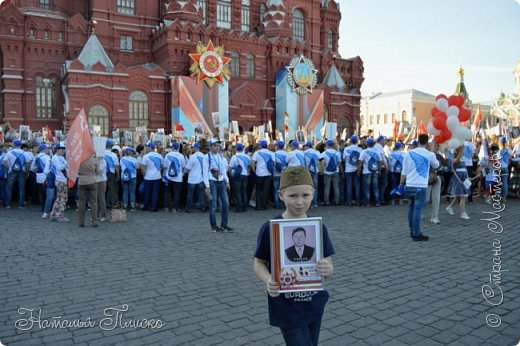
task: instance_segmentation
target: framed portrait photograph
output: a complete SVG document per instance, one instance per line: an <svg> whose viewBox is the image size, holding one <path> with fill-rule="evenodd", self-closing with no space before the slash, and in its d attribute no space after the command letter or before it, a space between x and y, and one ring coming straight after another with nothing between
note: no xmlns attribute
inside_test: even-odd
<svg viewBox="0 0 520 346"><path fill-rule="evenodd" d="M294 292L324 290L323 279L316 271L317 264L323 257L322 230L322 217L314 217L316 218L294 219L278 219L270 220L271 262L271 274L274 281L278 282L280 287L280 292Z"/></svg>

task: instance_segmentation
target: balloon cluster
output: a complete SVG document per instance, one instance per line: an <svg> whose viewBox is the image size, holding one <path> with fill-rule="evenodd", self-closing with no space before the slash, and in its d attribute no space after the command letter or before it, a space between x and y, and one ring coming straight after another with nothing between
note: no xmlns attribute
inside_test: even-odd
<svg viewBox="0 0 520 346"><path fill-rule="evenodd" d="M441 94L436 97L436 106L431 110L432 120L428 124L427 129L430 134L434 135L434 140L440 144L446 142L448 149L454 149L462 145L463 145L465 139L471 138L472 134L471 130L462 125L471 118L471 113L469 109L463 107L464 101L464 96L460 95L452 95L448 97L443 94Z"/></svg>

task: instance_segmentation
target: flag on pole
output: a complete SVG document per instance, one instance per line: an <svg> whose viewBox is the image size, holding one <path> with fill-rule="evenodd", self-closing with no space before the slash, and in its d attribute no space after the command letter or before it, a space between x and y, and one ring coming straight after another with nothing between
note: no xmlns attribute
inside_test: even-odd
<svg viewBox="0 0 520 346"><path fill-rule="evenodd" d="M489 148L486 135L484 129L483 131L481 128L480 133L482 140L482 144L481 146L478 154L479 160L482 160L484 158L488 158L489 156Z"/></svg>
<svg viewBox="0 0 520 346"><path fill-rule="evenodd" d="M473 133L477 132L480 128L480 124L482 120L482 116L480 108L480 103L477 107L475 115L473 124L471 125L471 129Z"/></svg>
<svg viewBox="0 0 520 346"><path fill-rule="evenodd" d="M48 126L47 129L47 139L50 143L54 143L55 140L53 134L52 135L52 131Z"/></svg>
<svg viewBox="0 0 520 346"><path fill-rule="evenodd" d="M420 123L418 129L418 134L427 134L428 132L423 122L424 121L420 121Z"/></svg>
<svg viewBox="0 0 520 346"><path fill-rule="evenodd" d="M393 134L394 141L395 140L397 141L398 136L399 132L400 124L398 120L396 118L394 121Z"/></svg>
<svg viewBox="0 0 520 346"><path fill-rule="evenodd" d="M67 151L68 175L68 187L70 188L74 186L79 170L81 164L95 154L95 152L85 112L86 111L82 108L78 114L69 130L67 137L66 149Z"/></svg>

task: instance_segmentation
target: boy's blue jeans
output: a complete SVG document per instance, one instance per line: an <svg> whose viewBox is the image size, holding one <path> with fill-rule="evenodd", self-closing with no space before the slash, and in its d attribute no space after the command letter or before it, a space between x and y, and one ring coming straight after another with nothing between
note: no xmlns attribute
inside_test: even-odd
<svg viewBox="0 0 520 346"><path fill-rule="evenodd" d="M305 326L298 328L280 328L283 337L287 346L317 346L318 344L320 329L321 325L321 321L317 321Z"/></svg>
<svg viewBox="0 0 520 346"><path fill-rule="evenodd" d="M410 230L410 235L413 237L417 237L421 236L421 220L424 207L426 199L427 188L411 187L405 187L405 193L409 200L408 219L409 226Z"/></svg>

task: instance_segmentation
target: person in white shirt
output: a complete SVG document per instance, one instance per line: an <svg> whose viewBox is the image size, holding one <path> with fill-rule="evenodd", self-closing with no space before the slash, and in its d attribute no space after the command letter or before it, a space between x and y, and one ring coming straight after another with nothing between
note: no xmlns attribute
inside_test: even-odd
<svg viewBox="0 0 520 346"><path fill-rule="evenodd" d="M287 155L287 163L288 167L299 166L305 166L305 161L304 154L299 148L299 144L296 140L292 140L289 144L290 148L291 146L291 150Z"/></svg>
<svg viewBox="0 0 520 346"><path fill-rule="evenodd" d="M268 143L266 140L261 140L260 145L261 149L256 151L253 155L252 160L252 170L256 175L256 210L266 210L267 206L268 200L272 177L275 169L275 157L274 153L267 149Z"/></svg>
<svg viewBox="0 0 520 346"><path fill-rule="evenodd" d="M235 194L236 206L236 212L243 212L247 211L248 200L247 189L248 175L249 177L251 166L251 160L248 155L244 153L244 146L241 142L236 145L236 153L230 160L229 166L231 173L232 177L233 189Z"/></svg>
<svg viewBox="0 0 520 346"><path fill-rule="evenodd" d="M150 142L145 145L145 153L140 167L143 172L144 178L144 210L149 210L156 213L158 211L159 189L162 178L161 174L163 163L163 157L158 153L154 151L155 147L154 142Z"/></svg>
<svg viewBox="0 0 520 346"><path fill-rule="evenodd" d="M134 156L134 149L130 147L124 149L124 155L120 161L120 167L121 177L123 192L122 199L123 207L126 208L130 205L131 211L135 211L136 192L137 172L138 164L137 160Z"/></svg>
<svg viewBox="0 0 520 346"><path fill-rule="evenodd" d="M187 197L185 211L187 213L191 213L193 202L193 193L197 193L197 200L199 205L199 209L204 212L206 208L205 187L203 183L203 169L204 155L200 151L200 143L196 142L190 146L193 152L187 161L185 169L185 173L188 174L188 178Z"/></svg>
<svg viewBox="0 0 520 346"><path fill-rule="evenodd" d="M386 204L386 192L388 184L388 159L384 149L384 147L386 144L386 138L383 136L379 136L376 143L375 142L374 148L380 156L381 160L381 168L379 176L379 192L380 198L379 203L382 205Z"/></svg>
<svg viewBox="0 0 520 346"><path fill-rule="evenodd" d="M100 222L105 222L107 217L106 198L107 174L107 165L106 160L102 157L98 157L99 169L99 174L96 178L97 187L98 195L98 210L97 215Z"/></svg>
<svg viewBox="0 0 520 346"><path fill-rule="evenodd" d="M288 167L288 153L284 150L285 142L281 141L277 141L275 147L275 169L273 175L273 197L276 210L277 209L285 209L285 204L279 199L278 192L280 184L281 175L284 170Z"/></svg>
<svg viewBox="0 0 520 346"><path fill-rule="evenodd" d="M362 174L363 180L364 200L364 204L366 207L370 207L370 195L372 189L376 203L376 207L380 206L378 177L380 173L382 163L381 156L375 151L374 147L375 141L371 138L367 138L367 148L361 152L358 163L358 177Z"/></svg>
<svg viewBox="0 0 520 346"><path fill-rule="evenodd" d="M112 151L112 147L113 143L109 138L106 143L106 148L104 158L107 163L107 204L109 208L118 204L119 198L119 186L118 182L120 174L120 165L118 155ZM117 150L118 146L114 146L114 150Z"/></svg>
<svg viewBox="0 0 520 346"><path fill-rule="evenodd" d="M357 145L358 141L358 137L354 135L350 138L350 145L344 149L343 153L343 157L345 177L345 185L346 189L345 193L347 206L352 206L353 191L354 191L356 204L354 205L362 205L361 198L361 180L357 173L359 159L362 149Z"/></svg>
<svg viewBox="0 0 520 346"><path fill-rule="evenodd" d="M465 163L467 172L470 179L473 179L475 172L473 164L473 156L475 153L475 148L472 142L467 140L464 143L464 150L463 157L462 161ZM473 189L474 188L470 187L468 193L467 201L470 203L474 202L473 201Z"/></svg>
<svg viewBox="0 0 520 346"><path fill-rule="evenodd" d="M6 196L7 174L7 168L3 163L6 158L8 145L4 144L3 146L2 144L2 149L0 152L0 206L5 207L6 205Z"/></svg>
<svg viewBox="0 0 520 346"><path fill-rule="evenodd" d="M396 191L397 188L400 183L400 179L404 160L405 153L403 150L404 146L400 141L395 143L394 151L389 155L388 159L390 176L391 180L391 187L392 191ZM394 194L392 197L392 205L397 203L403 205L403 197L398 194Z"/></svg>
<svg viewBox="0 0 520 346"><path fill-rule="evenodd" d="M319 162L323 159L322 155L320 152L313 148L313 145L311 141L307 141L303 146L304 152L305 166L309 171L311 175L313 181L314 187L314 193L313 200L311 204L311 208L317 207L318 189Z"/></svg>
<svg viewBox="0 0 520 346"><path fill-rule="evenodd" d="M65 145L59 142L56 146L56 152L51 161L51 169L55 176L56 194L56 198L50 216L50 221L69 222L70 220L64 216L64 213L68 198L67 175L68 164L64 157L65 149Z"/></svg>
<svg viewBox="0 0 520 346"><path fill-rule="evenodd" d="M165 196L167 203L168 209L175 212L179 211L180 198L185 166L186 168L186 158L179 152L180 144L177 142L172 142L172 151L165 156L164 163L164 175L168 181L168 185L166 187Z"/></svg>
<svg viewBox="0 0 520 346"><path fill-rule="evenodd" d="M330 205L330 195L331 183L334 195L334 204L339 205L340 198L339 185L339 176L341 161L341 155L338 151L334 149L334 141L329 138L326 142L326 149L322 155L324 164L324 174L323 178L324 182L324 205L326 206Z"/></svg>
<svg viewBox="0 0 520 346"><path fill-rule="evenodd" d="M209 143L210 147L210 151L205 155L203 167L203 179L205 187L205 194L209 201L209 214L211 231L213 232L234 231L228 224L229 203L228 194L230 187L229 180L227 174L228 168L227 161L219 151L221 142L216 139L211 139ZM221 226L219 227L216 221L217 201L220 201L221 205Z"/></svg>
<svg viewBox="0 0 520 346"><path fill-rule="evenodd" d="M500 149L498 153L501 158L500 162L501 166L501 171L502 191L501 195L503 204L504 202L505 204L509 190L509 165L511 161L512 153L508 146L506 137L503 136L499 138L499 143Z"/></svg>
<svg viewBox="0 0 520 346"><path fill-rule="evenodd" d="M29 165L24 151L20 148L23 142L17 139L13 141L13 149L6 154L6 157L3 162L4 167L7 171L6 203L6 207L7 209L11 208L12 196L15 182L18 184L19 209L25 209L25 190L26 180L29 168Z"/></svg>
<svg viewBox="0 0 520 346"><path fill-rule="evenodd" d="M418 140L418 147L408 152L404 159L400 182L402 187L406 182L405 193L409 200L408 221L410 231L410 235L414 241L424 241L430 238L422 234L421 227L421 219L426 199L426 195L428 183L428 178L430 167L437 170L439 163L434 153L430 152L426 148L428 141L428 134L420 134Z"/></svg>
<svg viewBox="0 0 520 346"><path fill-rule="evenodd" d="M42 214L44 211L46 196L44 184L45 183L47 174L45 172L45 168L49 163L51 159L48 153L49 150L47 145L45 143L41 143L38 148L39 152L36 156L32 162L30 170L34 172L35 176L38 196L37 200L40 201L41 208Z"/></svg>

